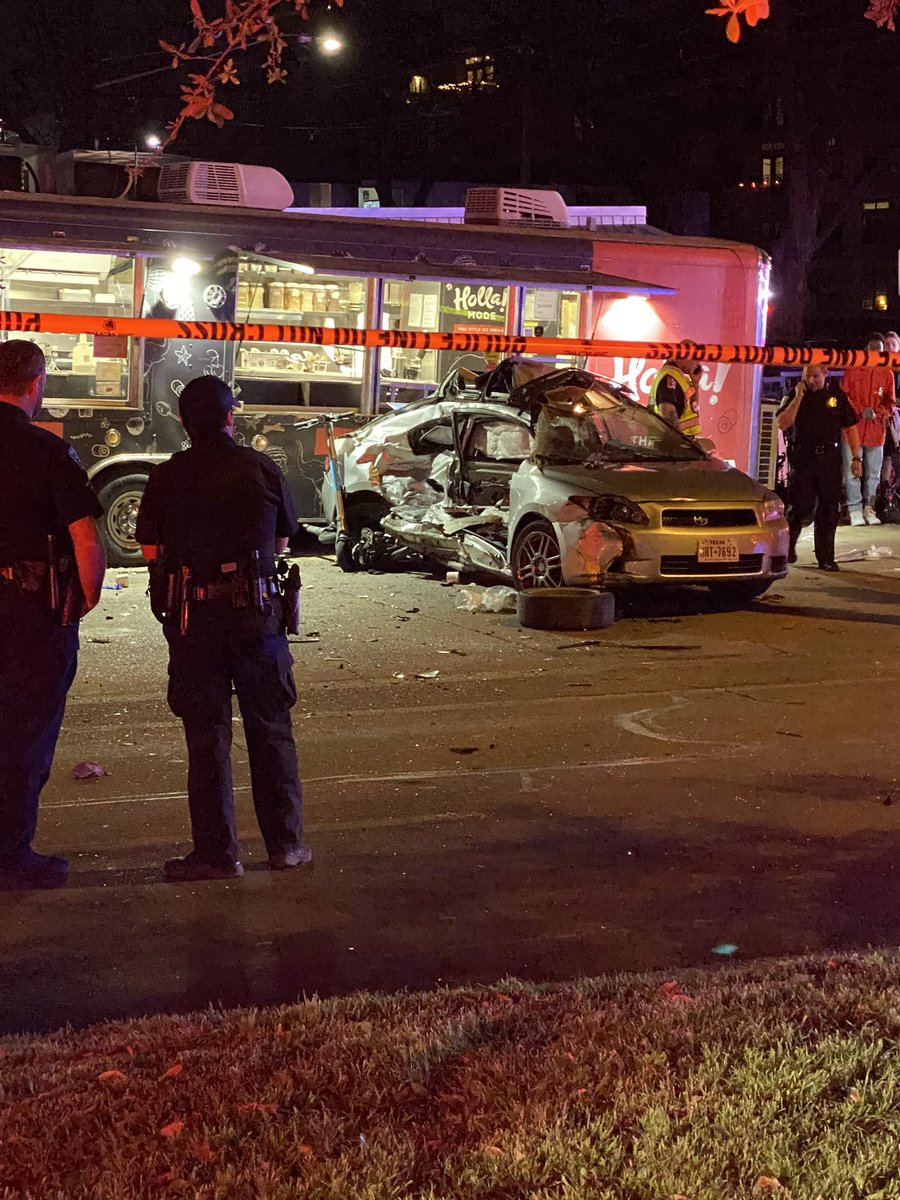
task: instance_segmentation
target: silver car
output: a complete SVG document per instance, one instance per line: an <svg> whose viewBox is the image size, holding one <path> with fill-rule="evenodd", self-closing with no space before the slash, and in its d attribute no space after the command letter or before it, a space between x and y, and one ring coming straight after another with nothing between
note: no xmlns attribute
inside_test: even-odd
<svg viewBox="0 0 900 1200"><path fill-rule="evenodd" d="M781 500L742 472L718 459L631 399L624 389L581 370L555 370L512 391L506 403L481 412L473 405L450 406L448 413L434 413L404 435L412 452L399 475L390 471L391 444L380 439L377 422L370 429L368 461L381 464L372 476L373 494L387 510L379 530L365 534L355 551L360 566L379 565L385 557L411 551L439 562L482 568L511 578L518 588L647 584L705 585L736 604L759 595L787 572L788 532Z"/></svg>

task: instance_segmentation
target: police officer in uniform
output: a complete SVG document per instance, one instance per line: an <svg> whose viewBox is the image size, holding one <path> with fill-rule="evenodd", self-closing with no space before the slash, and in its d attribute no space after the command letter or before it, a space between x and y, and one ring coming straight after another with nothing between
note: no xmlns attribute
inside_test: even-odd
<svg viewBox="0 0 900 1200"><path fill-rule="evenodd" d="M58 887L67 881L69 865L63 858L36 853L32 847L37 825L39 795L49 775L64 714L67 694L76 673L79 618L95 607L100 598L106 558L94 524L103 511L72 448L63 440L31 423L42 405L46 366L41 348L26 340L0 342L0 891Z"/></svg>
<svg viewBox="0 0 900 1200"><path fill-rule="evenodd" d="M843 432L851 449L853 474L860 479L862 471L858 418L845 392L837 385L829 382L827 369L822 366L807 366L801 379L784 399L776 417L778 427L791 437L788 514L790 533L789 562L797 562L796 545L804 523L814 516L815 553L819 569L832 572L840 570L835 561L835 535L838 522L842 487L842 462L841 441Z"/></svg>
<svg viewBox="0 0 900 1200"><path fill-rule="evenodd" d="M688 437L700 437L701 428L697 392L697 382L702 371L702 364L672 360L667 360L655 377L650 390L650 408L675 428Z"/></svg>
<svg viewBox="0 0 900 1200"><path fill-rule="evenodd" d="M232 736L232 688L237 694L248 750L254 805L272 869L280 870L308 864L312 856L302 843L302 795L290 714L296 695L280 602L274 583L276 554L284 551L297 523L285 479L272 458L233 442L234 398L230 389L215 377L205 376L189 382L179 398L180 415L192 445L153 470L139 510L136 536L151 567L151 601L162 620L169 649L169 706L183 722L188 752L188 794L194 850L165 864L165 877L172 881L221 880L243 875L237 847L230 756Z"/></svg>

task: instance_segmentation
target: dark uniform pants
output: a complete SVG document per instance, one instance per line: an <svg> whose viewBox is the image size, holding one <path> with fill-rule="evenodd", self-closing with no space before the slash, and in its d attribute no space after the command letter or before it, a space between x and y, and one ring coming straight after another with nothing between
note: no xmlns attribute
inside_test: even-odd
<svg viewBox="0 0 900 1200"><path fill-rule="evenodd" d="M16 584L0 580L0 867L27 863L37 824L39 795L49 776L64 713L67 694L75 676L79 641L77 626L62 627L39 596L22 593Z"/></svg>
<svg viewBox="0 0 900 1200"><path fill-rule="evenodd" d="M788 518L790 530L790 548L794 550L803 526L815 513L814 534L815 557L820 564L834 562L835 546L835 534L838 523L842 484L842 464L840 448L829 448L818 454L796 454L792 457L789 490Z"/></svg>
<svg viewBox="0 0 900 1200"><path fill-rule="evenodd" d="M170 651L168 702L173 712L183 720L188 752L188 793L194 848L201 859L217 867L238 859L230 754L232 739L232 687L237 696L245 733L256 816L269 854L292 851L302 845L302 787L299 777L290 714L296 695L287 640L274 621L230 609L217 612L201 611L192 616L189 632L183 636L176 629L164 628Z"/></svg>

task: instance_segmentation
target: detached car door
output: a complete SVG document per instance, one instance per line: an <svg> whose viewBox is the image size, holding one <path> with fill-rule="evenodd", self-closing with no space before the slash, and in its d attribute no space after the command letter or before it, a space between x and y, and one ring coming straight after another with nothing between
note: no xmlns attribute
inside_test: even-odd
<svg viewBox="0 0 900 1200"><path fill-rule="evenodd" d="M532 452L532 434L524 421L511 417L467 415L456 413L453 418L458 462L451 478L449 499L451 503L483 508L495 505L508 505L511 477Z"/></svg>

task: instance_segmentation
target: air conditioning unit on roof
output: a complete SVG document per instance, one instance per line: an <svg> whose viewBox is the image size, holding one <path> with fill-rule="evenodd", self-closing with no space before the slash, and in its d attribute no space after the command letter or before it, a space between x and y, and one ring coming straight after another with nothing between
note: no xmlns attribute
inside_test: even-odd
<svg viewBox="0 0 900 1200"><path fill-rule="evenodd" d="M164 166L160 173L158 192L160 201L165 203L244 207L256 209L284 210L293 204L294 197L292 187L282 175L272 168L228 163L202 162L181 162Z"/></svg>
<svg viewBox="0 0 900 1200"><path fill-rule="evenodd" d="M464 222L470 224L514 226L538 228L563 228L569 225L566 205L561 195L555 191L531 189L478 187L468 189L466 195Z"/></svg>

